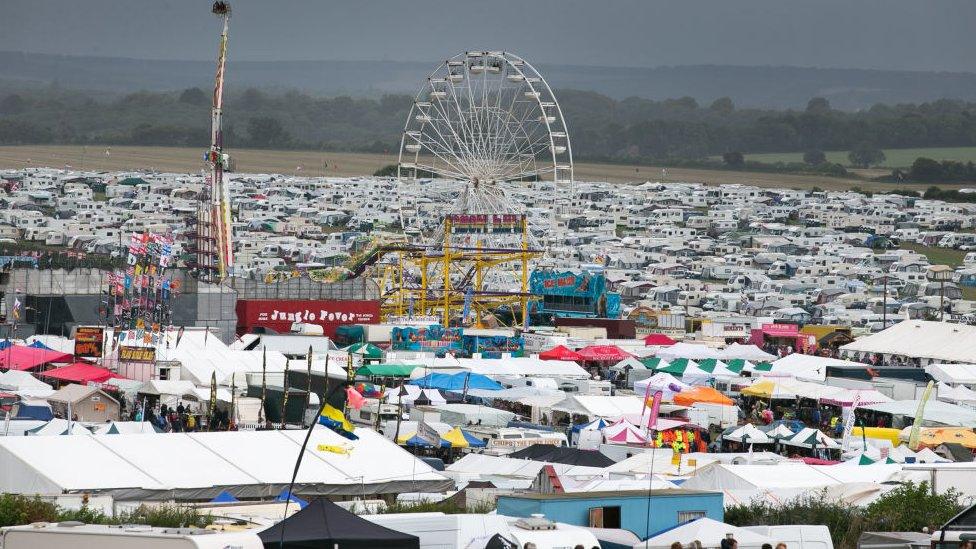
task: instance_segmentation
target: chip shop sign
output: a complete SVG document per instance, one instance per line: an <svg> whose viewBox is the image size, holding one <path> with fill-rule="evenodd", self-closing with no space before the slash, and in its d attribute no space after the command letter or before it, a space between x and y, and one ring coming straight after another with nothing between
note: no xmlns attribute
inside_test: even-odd
<svg viewBox="0 0 976 549"><path fill-rule="evenodd" d="M145 363L155 363L155 348L151 347L146 347L126 346L124 345L119 347L119 361L122 362Z"/></svg>
<svg viewBox="0 0 976 549"><path fill-rule="evenodd" d="M103 357L104 327L86 327L82 326L77 328L75 334L74 355L84 357Z"/></svg>

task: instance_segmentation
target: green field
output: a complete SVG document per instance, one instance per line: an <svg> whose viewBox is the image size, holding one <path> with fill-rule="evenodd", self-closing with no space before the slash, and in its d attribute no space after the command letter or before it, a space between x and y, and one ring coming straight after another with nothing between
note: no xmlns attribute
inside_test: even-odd
<svg viewBox="0 0 976 549"><path fill-rule="evenodd" d="M913 251L926 256L931 264L940 264L947 265L951 267L957 267L961 265L967 252L954 249L931 246L926 246L912 242L901 242L899 248Z"/></svg>
<svg viewBox="0 0 976 549"><path fill-rule="evenodd" d="M921 157L931 158L937 160L949 160L966 162L971 161L976 162L976 147L948 147L943 148L889 149L884 150L886 161L881 165L888 168L905 167L910 166L916 158ZM749 154L745 155L746 160L758 161L766 163L783 162L803 162L803 152L796 153L779 153ZM848 166L847 151L830 151L826 153L828 161Z"/></svg>

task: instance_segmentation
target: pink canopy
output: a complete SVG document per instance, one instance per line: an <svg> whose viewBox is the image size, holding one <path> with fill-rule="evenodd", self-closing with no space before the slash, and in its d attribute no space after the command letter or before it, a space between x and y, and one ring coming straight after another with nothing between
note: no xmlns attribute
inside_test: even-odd
<svg viewBox="0 0 976 549"><path fill-rule="evenodd" d="M673 345L677 342L665 334L652 333L645 337L644 342L645 346L669 346Z"/></svg>
<svg viewBox="0 0 976 549"><path fill-rule="evenodd" d="M637 427L624 419L622 419L612 425L606 427L603 431L605 439L608 443L627 444L646 444L647 440Z"/></svg>
<svg viewBox="0 0 976 549"><path fill-rule="evenodd" d="M60 363L71 362L74 357L70 354L43 348L17 345L12 345L4 349L0 350L0 369L25 370L30 370L49 363Z"/></svg>
<svg viewBox="0 0 976 549"><path fill-rule="evenodd" d="M583 360L581 356L576 352L571 350L563 345L559 345L549 350L540 353L539 358L543 360L552 360L575 361Z"/></svg>
<svg viewBox="0 0 976 549"><path fill-rule="evenodd" d="M583 361L602 362L619 361L633 356L616 346L610 345L595 345L585 347L579 350L578 354Z"/></svg>
<svg viewBox="0 0 976 549"><path fill-rule="evenodd" d="M49 378L56 379L63 381L84 384L91 383L103 383L110 379L122 377L106 369L90 364L80 362L39 373L38 375Z"/></svg>

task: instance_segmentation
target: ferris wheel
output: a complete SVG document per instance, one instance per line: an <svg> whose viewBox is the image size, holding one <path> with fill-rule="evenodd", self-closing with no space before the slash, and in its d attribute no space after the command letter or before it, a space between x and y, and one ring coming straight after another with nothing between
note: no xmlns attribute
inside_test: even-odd
<svg viewBox="0 0 976 549"><path fill-rule="evenodd" d="M464 183L456 209L471 213L503 213L519 210L506 196L505 187L532 181L551 181L560 186L572 185L573 165L569 134L557 100L542 76L526 60L507 52L476 51L459 54L445 61L430 74L416 98L405 125L399 154L398 177L403 180L437 177Z"/></svg>

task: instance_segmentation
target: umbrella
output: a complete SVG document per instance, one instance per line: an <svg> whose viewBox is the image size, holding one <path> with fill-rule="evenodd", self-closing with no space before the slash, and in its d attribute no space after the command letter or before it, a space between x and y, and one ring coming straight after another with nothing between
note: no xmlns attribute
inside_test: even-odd
<svg viewBox="0 0 976 549"><path fill-rule="evenodd" d="M644 342L645 346L669 346L673 345L678 342L664 334L652 333L644 338Z"/></svg>
<svg viewBox="0 0 976 549"><path fill-rule="evenodd" d="M593 345L582 348L578 352L581 360L595 362L613 362L622 360L634 356L613 345Z"/></svg>
<svg viewBox="0 0 976 549"><path fill-rule="evenodd" d="M573 351L562 345L559 345L547 351L545 351L539 354L539 358L542 360L552 360L575 361L579 361L583 360L579 353Z"/></svg>
<svg viewBox="0 0 976 549"><path fill-rule="evenodd" d="M728 440L736 442L754 444L766 444L774 442L769 435L760 430L750 423L735 429L729 433L722 436L723 440Z"/></svg>
<svg viewBox="0 0 976 549"><path fill-rule="evenodd" d="M355 343L341 350L347 353L361 356L366 359L382 359L383 355L382 349L370 343Z"/></svg>

